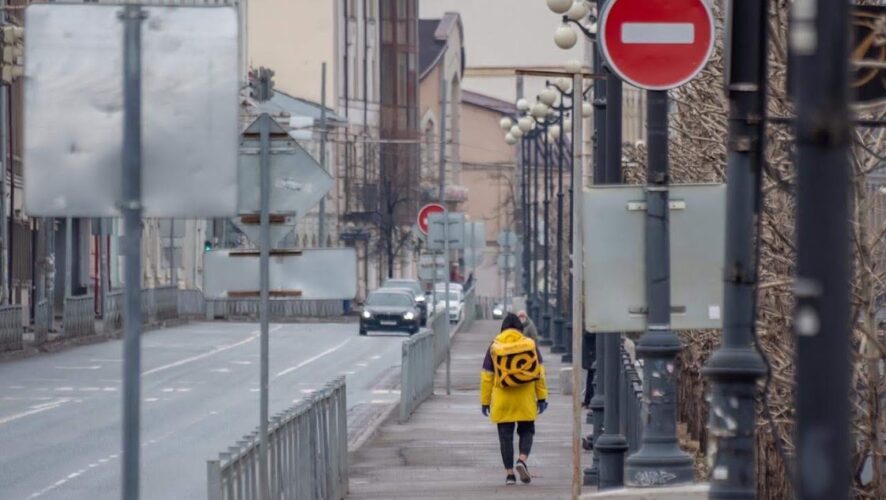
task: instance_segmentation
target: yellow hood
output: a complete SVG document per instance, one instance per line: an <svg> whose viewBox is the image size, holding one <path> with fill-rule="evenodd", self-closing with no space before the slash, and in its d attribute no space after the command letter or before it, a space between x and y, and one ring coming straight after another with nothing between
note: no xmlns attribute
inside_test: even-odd
<svg viewBox="0 0 886 500"><path fill-rule="evenodd" d="M490 350L497 381L500 387L510 387L524 384L538 379L541 374L541 366L538 360L535 342L531 339L522 335L518 330L508 329L496 336Z"/></svg>

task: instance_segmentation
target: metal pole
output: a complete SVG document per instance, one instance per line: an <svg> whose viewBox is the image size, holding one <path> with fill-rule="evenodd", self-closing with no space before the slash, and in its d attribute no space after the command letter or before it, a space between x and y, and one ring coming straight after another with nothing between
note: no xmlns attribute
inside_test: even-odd
<svg viewBox="0 0 886 500"><path fill-rule="evenodd" d="M326 147L326 124L326 62L321 63L321 99L320 122L320 164L323 170L327 170ZM319 247L325 247L327 238L326 223L326 196L323 196L320 201L318 211L318 229Z"/></svg>
<svg viewBox="0 0 886 500"><path fill-rule="evenodd" d="M575 222L574 229L577 235L572 241L572 289L579 292L573 295L571 306L573 320L572 327L572 352L580 352L583 326L582 316L583 304L583 293L581 293L583 282L583 264L581 228L582 212L582 181L583 177L582 144L583 124L581 90L583 86L583 79L581 73L573 74L573 129L572 133L573 143L572 176L573 187L577 184L579 189L575 190L577 201L573 206L572 218ZM572 452L573 456L572 479L572 500L578 499L583 481L581 466L581 418L580 383L581 365L579 356L573 356L572 361Z"/></svg>
<svg viewBox="0 0 886 500"><path fill-rule="evenodd" d="M174 257L174 229L175 219L170 217L169 250L169 256L170 278L170 285L177 288L177 278L176 265Z"/></svg>
<svg viewBox="0 0 886 500"><path fill-rule="evenodd" d="M72 271L73 247L73 232L72 228L73 222L73 217L67 217L66 220L65 245L65 297L69 297L73 295Z"/></svg>
<svg viewBox="0 0 886 500"><path fill-rule="evenodd" d="M444 277L445 281L444 290L444 314L446 318L445 324L446 350L445 368L446 378L446 394L451 395L451 341L449 333L449 293L450 271L449 226L449 212L445 201L446 167L445 149L446 143L446 124L447 88L445 76L441 70L440 77L440 123L439 168L439 202L444 208L443 216L444 226Z"/></svg>
<svg viewBox="0 0 886 500"><path fill-rule="evenodd" d="M616 332L597 334L603 338L605 357L604 369L605 400L604 433L595 441L595 447L600 454L599 490L622 487L624 475L624 455L628 447L625 437L619 431L619 378L621 334ZM605 179L607 183L621 183L622 111L622 81L610 71L606 70L607 80L606 133L606 175Z"/></svg>
<svg viewBox="0 0 886 500"><path fill-rule="evenodd" d="M607 81L598 78L593 81L593 121L594 157L593 174L594 184L604 184L606 180L606 159L607 101L606 97ZM603 381L603 376L605 364L605 349L603 335L594 333L591 337L595 345L595 359L592 365L594 394L590 402L589 416L593 425L593 434L589 436L594 444L602 434L605 410L605 385ZM596 446L593 451L593 459L591 467L584 469L584 485L597 485L599 478L599 464L600 454ZM595 42L595 49L593 57L593 70L596 75L603 72L603 61L600 44ZM597 0L597 12L601 11L605 0ZM572 178L572 186L581 186L581 180ZM574 232L579 224L573 222ZM577 318L573 318L573 322L580 322ZM573 190L573 199L577 191ZM577 289L572 293L581 293Z"/></svg>
<svg viewBox="0 0 886 500"><path fill-rule="evenodd" d="M797 205L797 275L794 286L796 298L794 322L797 356L796 384L797 410L796 419L798 470L797 498L804 500L836 500L848 498L850 487L849 405L851 321L850 316L850 190L849 146L853 133L848 106L849 4L822 0L803 0L793 5L794 23L791 27L792 48L797 75L794 79L797 115L796 127Z"/></svg>
<svg viewBox="0 0 886 500"><path fill-rule="evenodd" d="M564 202L563 179L563 166L564 144L566 132L563 128L565 107L562 101L558 107L559 114L558 119L561 129L558 139L557 182L557 195L556 262L555 267L556 281L555 302L556 300L555 315L553 321L553 336L554 342L550 353L562 354L568 352L565 344L563 290L563 267L562 263L563 249L563 218ZM555 87L561 94L561 101L569 95L562 92L559 87Z"/></svg>
<svg viewBox="0 0 886 500"><path fill-rule="evenodd" d="M544 163L543 190L544 190L543 209L543 278L542 326L539 335L539 345L546 346L553 345L551 334L551 323L549 285L550 278L549 267L549 233L549 217L550 191L549 187L552 177L550 157L549 125L545 117L543 125L543 133L542 138L544 145L543 157Z"/></svg>
<svg viewBox="0 0 886 500"><path fill-rule="evenodd" d="M124 307L123 424L123 475L122 498L126 500L137 500L139 496L140 430L140 333L142 320L141 309L141 241L142 234L141 179L142 146L141 139L141 25L145 15L139 5L129 4L124 7L123 15L124 27L124 135L123 139L122 212L124 224L125 278L126 283ZM70 287L70 251L68 251L66 263L66 282ZM71 218L67 220L67 246L70 250L71 240Z"/></svg>
<svg viewBox="0 0 886 500"><path fill-rule="evenodd" d="M644 385L644 399L648 416L641 441L641 448L627 459L625 470L628 485L648 487L691 482L693 478L693 459L679 449L676 431L677 380L676 359L681 347L680 339L670 326L670 260L668 191L669 187L667 130L668 126L668 102L667 91L647 91L647 171L645 233L645 285L648 308L647 328L637 344L637 355L643 359Z"/></svg>
<svg viewBox="0 0 886 500"><path fill-rule="evenodd" d="M269 477L268 460L268 424L269 410L268 406L269 376L269 284L270 226L269 220L270 174L270 116L264 113L260 118L260 214L260 356L260 426L259 485L259 499L269 500L270 496L268 481ZM268 86L270 81L262 79L259 85Z"/></svg>
<svg viewBox="0 0 886 500"><path fill-rule="evenodd" d="M8 305L11 301L6 279L9 272L6 255L9 251L8 230L8 215L6 211L7 172L12 177L9 137L10 129L9 116L10 86L6 84L0 84L0 162L2 162L2 169L0 169L0 303ZM8 20L7 10L3 9L0 13L0 22L6 24ZM0 5L9 6L9 0L0 0Z"/></svg>
<svg viewBox="0 0 886 500"><path fill-rule="evenodd" d="M755 401L757 381L766 374L765 365L755 346L756 292L758 273L759 218L762 199L761 183L765 144L767 61L767 0L748 0L741 2L733 2L727 19L728 47L725 84L729 105L729 129L727 169L727 195L725 260L728 271L724 275L723 343L703 367L703 373L711 382L710 396L709 435L713 473L709 479L711 487L709 498L717 500L756 498L755 432L756 424Z"/></svg>
<svg viewBox="0 0 886 500"><path fill-rule="evenodd" d="M532 243L531 261L532 273L532 302L530 316L536 323L540 323L539 310L540 306L538 294L538 268L537 264L539 231L539 168L538 170L540 153L539 146L539 130L534 131L533 151L533 169L534 173L533 188L533 220Z"/></svg>
<svg viewBox="0 0 886 500"><path fill-rule="evenodd" d="M107 317L106 309L107 307L107 296L109 291L110 281L110 266L109 264L110 258L109 254L110 250L106 242L108 231L106 218L99 219L100 233L100 241L99 245L100 257L100 268L99 272L100 278L101 302L101 317L104 321Z"/></svg>

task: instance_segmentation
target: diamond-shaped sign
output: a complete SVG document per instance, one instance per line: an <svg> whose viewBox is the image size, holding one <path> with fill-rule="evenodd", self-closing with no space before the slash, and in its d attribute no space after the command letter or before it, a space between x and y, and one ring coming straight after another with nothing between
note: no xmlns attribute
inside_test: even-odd
<svg viewBox="0 0 886 500"><path fill-rule="evenodd" d="M283 221L279 223L274 223L269 225L271 246L275 246L284 239L294 230L295 224L294 217L284 217ZM258 247L260 243L260 226L257 222L257 216L254 221L248 218L244 221L244 217L238 217L231 220L235 226L245 234L249 240Z"/></svg>
<svg viewBox="0 0 886 500"><path fill-rule="evenodd" d="M305 216L333 187L333 177L276 122L272 120L270 151L271 180L270 213L279 214L294 214L297 219ZM240 157L238 173L239 195L238 214L252 214L260 212L260 186L259 182L260 152L260 143L258 133L258 124L261 117L247 128L243 135L240 148Z"/></svg>

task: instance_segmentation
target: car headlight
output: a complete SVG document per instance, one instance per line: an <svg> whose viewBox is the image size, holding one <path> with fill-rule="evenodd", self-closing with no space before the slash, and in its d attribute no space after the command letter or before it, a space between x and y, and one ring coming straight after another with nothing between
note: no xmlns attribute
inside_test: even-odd
<svg viewBox="0 0 886 500"><path fill-rule="evenodd" d="M372 316L372 314L368 311L363 311L362 316L365 319L370 319Z"/></svg>
<svg viewBox="0 0 886 500"><path fill-rule="evenodd" d="M412 312L406 312L404 315L404 319L407 320L413 320L414 318L414 313Z"/></svg>
<svg viewBox="0 0 886 500"><path fill-rule="evenodd" d="M426 297L422 296L417 296L416 298L416 302L422 303L426 301Z"/></svg>
<svg viewBox="0 0 886 500"><path fill-rule="evenodd" d="M502 314L502 309L500 308L496 308L494 309L493 310L493 314L500 315Z"/></svg>

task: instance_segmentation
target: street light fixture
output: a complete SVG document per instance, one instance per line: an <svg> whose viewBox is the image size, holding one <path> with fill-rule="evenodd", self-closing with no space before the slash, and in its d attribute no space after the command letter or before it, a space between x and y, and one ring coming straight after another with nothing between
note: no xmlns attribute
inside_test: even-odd
<svg viewBox="0 0 886 500"><path fill-rule="evenodd" d="M520 98L516 103L516 107L518 111L523 112L524 112L528 111L530 107L528 102L525 98Z"/></svg>
<svg viewBox="0 0 886 500"><path fill-rule="evenodd" d="M520 130L525 133L530 132L534 127L534 120L529 116L523 116L518 119L517 125Z"/></svg>
<svg viewBox="0 0 886 500"><path fill-rule="evenodd" d="M505 117L500 120L500 126L502 130L508 130L512 128L513 122L510 117Z"/></svg>
<svg viewBox="0 0 886 500"><path fill-rule="evenodd" d="M550 108L544 103L538 100L531 108L531 114L534 118L539 119L544 119L548 114Z"/></svg>
<svg viewBox="0 0 886 500"><path fill-rule="evenodd" d="M516 124L510 127L509 133L514 137L517 138L522 138L523 134L523 130L517 125Z"/></svg>
<svg viewBox="0 0 886 500"><path fill-rule="evenodd" d="M590 13L590 9L588 5L582 0L576 0L564 15L571 20L575 21L579 21L586 17Z"/></svg>
<svg viewBox="0 0 886 500"><path fill-rule="evenodd" d="M549 87L545 87L539 94L538 98L540 102L549 107L554 105L557 99L557 92Z"/></svg>
<svg viewBox="0 0 886 500"><path fill-rule="evenodd" d="M569 73L580 73L583 69L583 65L581 61L573 59L566 62L564 66L565 71Z"/></svg>
<svg viewBox="0 0 886 500"><path fill-rule="evenodd" d="M505 135L505 142L510 145L513 145L517 143L518 139L513 135L509 132Z"/></svg>
<svg viewBox="0 0 886 500"><path fill-rule="evenodd" d="M564 23L557 28L554 35L554 41L559 48L566 50L573 48L577 42L577 35L573 29L569 25Z"/></svg>
<svg viewBox="0 0 886 500"><path fill-rule="evenodd" d="M553 12L557 14L565 14L573 5L573 0L547 0L547 4L549 9Z"/></svg>

